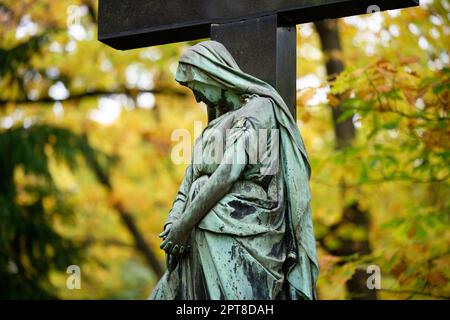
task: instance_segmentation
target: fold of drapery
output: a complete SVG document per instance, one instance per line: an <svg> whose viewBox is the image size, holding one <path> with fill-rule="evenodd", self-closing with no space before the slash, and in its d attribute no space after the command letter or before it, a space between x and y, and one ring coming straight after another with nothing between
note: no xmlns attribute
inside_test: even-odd
<svg viewBox="0 0 450 320"><path fill-rule="evenodd" d="M190 48L182 55L175 79L182 84L194 81L234 91L238 94L253 95L269 98L272 103L273 109L280 132L280 164L286 192L288 231L292 236L287 274L287 278L291 287L290 292L301 291L300 296L310 299L315 299L315 288L319 270L311 214L309 181L311 170L306 150L296 122L282 98L274 88L265 82L246 73L241 70L231 55L222 44L214 41L204 41Z"/></svg>
<svg viewBox="0 0 450 320"><path fill-rule="evenodd" d="M191 233L190 239L191 251L176 262L176 267L172 270L165 273L153 291L149 299L162 300L202 300L206 299L219 300L272 300L284 295L283 289L285 278L282 269L286 254L284 242L285 228L285 223L281 223L272 230L270 228L261 233L254 230L254 234L240 236L232 233L238 233L239 221L229 222L228 229L214 229L218 226L213 223L205 223L204 227L196 226ZM208 176L202 176L193 182L186 205L190 204L208 179ZM230 198L234 196L232 192L219 202L219 206L229 202ZM260 212L263 216L266 212Z"/></svg>

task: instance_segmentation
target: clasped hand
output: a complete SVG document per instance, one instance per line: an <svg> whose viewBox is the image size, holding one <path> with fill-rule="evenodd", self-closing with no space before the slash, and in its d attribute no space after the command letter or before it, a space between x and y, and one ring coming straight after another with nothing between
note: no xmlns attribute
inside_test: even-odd
<svg viewBox="0 0 450 320"><path fill-rule="evenodd" d="M189 235L190 237L190 231L178 220L171 224L167 225L166 229L158 236L164 239L162 243L161 242L160 248L166 252L166 254L170 255L181 256L186 253L190 250L190 245L188 245Z"/></svg>

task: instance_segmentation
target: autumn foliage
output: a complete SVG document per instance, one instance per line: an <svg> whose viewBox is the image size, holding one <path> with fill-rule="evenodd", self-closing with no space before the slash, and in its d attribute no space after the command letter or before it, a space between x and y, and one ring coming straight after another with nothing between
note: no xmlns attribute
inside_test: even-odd
<svg viewBox="0 0 450 320"><path fill-rule="evenodd" d="M158 237L184 173L185 165L175 165L171 159L173 130L184 128L194 136L195 120L206 122L206 113L189 92L172 80L177 61L184 48L193 43L180 43L121 52L101 44L96 38L96 0L6 0L0 7L0 298L101 298L146 299L164 268L164 258ZM357 299L349 282L358 271L369 278L368 266L377 266L381 272L381 288L375 292L378 299L450 299L450 153L449 90L450 85L448 1L425 1L421 7L367 16L350 17L338 21L342 50L331 54L344 62L345 70L336 77L327 76L324 65L330 57L324 53L313 24L298 25L297 117L312 163L312 208L321 268L317 290L320 299ZM346 120L354 124L355 136L350 146L336 148L335 125ZM81 270L81 290L69 290L66 286L68 265L79 265ZM341 116L335 123L331 116L333 108L342 108Z"/></svg>

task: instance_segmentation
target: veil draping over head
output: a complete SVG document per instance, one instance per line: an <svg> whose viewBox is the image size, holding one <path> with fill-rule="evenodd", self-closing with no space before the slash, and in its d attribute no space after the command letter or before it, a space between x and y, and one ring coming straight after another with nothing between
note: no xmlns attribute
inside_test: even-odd
<svg viewBox="0 0 450 320"><path fill-rule="evenodd" d="M238 94L254 94L271 99L274 112L280 133L280 169L286 186L287 211L288 225L295 245L290 249L291 262L288 267L287 276L290 286L300 291L303 296L310 299L315 299L315 286L318 275L318 266L315 242L311 217L309 181L311 170L306 150L297 125L288 107L279 94L271 85L242 71L226 48L217 41L205 41L191 47L185 51L180 60L175 79L184 86L189 82L195 81L233 91Z"/></svg>

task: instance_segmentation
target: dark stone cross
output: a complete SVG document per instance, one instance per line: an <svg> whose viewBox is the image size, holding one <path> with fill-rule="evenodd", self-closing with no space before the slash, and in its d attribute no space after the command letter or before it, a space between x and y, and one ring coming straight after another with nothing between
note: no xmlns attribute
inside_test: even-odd
<svg viewBox="0 0 450 320"><path fill-rule="evenodd" d="M296 24L366 13L415 6L419 5L419 0L99 0L98 34L99 40L114 48L124 50L156 45L211 37L225 45L243 71L263 80L275 87L295 116L296 94Z"/></svg>

